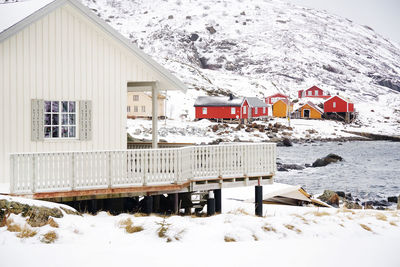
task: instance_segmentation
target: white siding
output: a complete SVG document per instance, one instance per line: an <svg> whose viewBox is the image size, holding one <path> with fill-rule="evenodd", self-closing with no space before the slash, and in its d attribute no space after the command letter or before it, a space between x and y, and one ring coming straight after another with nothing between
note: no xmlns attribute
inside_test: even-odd
<svg viewBox="0 0 400 267"><path fill-rule="evenodd" d="M150 66L142 61L122 43L118 41L76 8L68 4L62 6L0 43L0 183L8 182L9 172L9 153L22 152L74 151L113 149L126 149L126 130L127 82L138 81L158 81L161 89L174 89L170 83ZM31 141L31 99L58 100L91 100L93 107L93 122L92 137L90 141L69 140Z"/></svg>

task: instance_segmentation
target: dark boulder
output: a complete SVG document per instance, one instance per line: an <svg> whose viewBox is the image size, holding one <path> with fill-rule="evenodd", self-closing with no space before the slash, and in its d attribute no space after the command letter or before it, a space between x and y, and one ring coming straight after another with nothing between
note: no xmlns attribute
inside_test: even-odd
<svg viewBox="0 0 400 267"><path fill-rule="evenodd" d="M192 33L190 36L190 40L193 41L197 41L199 37L199 35L195 33Z"/></svg>
<svg viewBox="0 0 400 267"><path fill-rule="evenodd" d="M336 191L336 193L337 193L339 197L345 198L345 192L343 191Z"/></svg>
<svg viewBox="0 0 400 267"><path fill-rule="evenodd" d="M330 154L323 158L318 159L311 165L314 167L321 167L326 166L331 163L336 163L334 162L342 161L343 159L343 158L335 154L331 154L333 153Z"/></svg>
<svg viewBox="0 0 400 267"><path fill-rule="evenodd" d="M349 209L362 209L362 206L356 202L350 201L345 201L343 207Z"/></svg>
<svg viewBox="0 0 400 267"><path fill-rule="evenodd" d="M282 141L283 145L287 147L293 146L293 145L290 139L286 138L285 137Z"/></svg>
<svg viewBox="0 0 400 267"><path fill-rule="evenodd" d="M212 26L210 26L208 27L205 28L210 32L208 33L212 34L216 33L216 31L214 27Z"/></svg>
<svg viewBox="0 0 400 267"><path fill-rule="evenodd" d="M282 164L281 167L282 167L289 170L303 170L305 167L302 166L297 164Z"/></svg>
<svg viewBox="0 0 400 267"><path fill-rule="evenodd" d="M317 198L325 202L330 205L335 207L339 207L339 197L337 193L333 191L329 190L325 190L323 194Z"/></svg>
<svg viewBox="0 0 400 267"><path fill-rule="evenodd" d="M392 197L388 197L388 202L395 203L399 202L398 201L398 197L394 196L390 196Z"/></svg>

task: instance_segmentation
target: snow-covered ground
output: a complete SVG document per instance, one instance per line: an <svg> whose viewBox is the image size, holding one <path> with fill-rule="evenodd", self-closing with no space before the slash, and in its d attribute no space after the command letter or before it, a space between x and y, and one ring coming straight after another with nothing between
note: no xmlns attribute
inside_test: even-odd
<svg viewBox="0 0 400 267"><path fill-rule="evenodd" d="M68 215L55 220L60 227L54 228L48 225L34 229L38 232L34 237L23 239L16 238L16 233L6 231L6 227L0 228L0 246L1 266L114 266L130 264L152 266L242 266L246 265L303 266L337 266L339 261L341 266L374 266L397 267L400 262L400 256L397 251L400 238L400 211L347 210L306 207L293 207L274 205L263 205L264 217L254 217L254 204L250 202L254 195L254 188L223 189L223 213L212 217L170 216L139 216L132 214L123 214L113 217L102 211L95 216L86 214L82 216ZM48 231L55 231L59 238L52 244L42 244L40 240ZM127 234L123 223L143 227L142 231ZM12 220L23 225L25 221L21 216L10 215ZM159 232L162 226L166 229L161 237Z"/></svg>
<svg viewBox="0 0 400 267"><path fill-rule="evenodd" d="M159 121L159 138L169 142L180 142L201 144L202 143L209 143L217 139L222 139L227 142L238 141L238 140L245 141L260 142L270 140L276 138L288 137L292 139L338 139L344 137L359 137L345 132L344 130L351 131L366 132L390 135L398 135L400 131L400 124L375 123L368 126L360 126L353 124L347 125L341 122L326 120L312 120L294 119L290 120L290 126L293 130L282 129L275 133L267 132L269 131L261 132L255 128L253 132L246 132L245 128L238 131L234 129L239 125L235 124L228 124L228 127L220 127L215 133L211 128L218 123L207 120L194 121L183 119L170 119ZM133 137L138 139L151 140L152 125L150 120L138 119L128 119L127 124L127 131ZM287 119L275 118L267 122L255 121L258 124L265 125L279 123L285 126L289 126L289 122Z"/></svg>

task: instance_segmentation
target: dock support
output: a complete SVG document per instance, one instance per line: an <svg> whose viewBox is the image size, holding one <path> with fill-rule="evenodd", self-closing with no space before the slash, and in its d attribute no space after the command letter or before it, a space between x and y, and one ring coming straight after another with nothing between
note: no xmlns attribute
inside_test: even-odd
<svg viewBox="0 0 400 267"><path fill-rule="evenodd" d="M153 212L158 213L160 210L160 195L154 195L153 198Z"/></svg>
<svg viewBox="0 0 400 267"><path fill-rule="evenodd" d="M152 196L145 196L144 199L144 213L148 215L150 215L152 212L153 203L153 199Z"/></svg>
<svg viewBox="0 0 400 267"><path fill-rule="evenodd" d="M263 214L263 206L262 199L263 201L262 190L262 186L260 185L256 186L255 187L255 215L261 217Z"/></svg>
<svg viewBox="0 0 400 267"><path fill-rule="evenodd" d="M214 215L215 213L215 204L214 193L211 189L211 191L209 191L209 193L207 201L207 215L210 216Z"/></svg>
<svg viewBox="0 0 400 267"><path fill-rule="evenodd" d="M215 191L214 189L215 199L215 211L217 214L222 212L222 190L220 189L216 189Z"/></svg>
<svg viewBox="0 0 400 267"><path fill-rule="evenodd" d="M179 195L178 193L174 193L174 198L173 196L174 201L173 212L174 214L178 214L179 212Z"/></svg>

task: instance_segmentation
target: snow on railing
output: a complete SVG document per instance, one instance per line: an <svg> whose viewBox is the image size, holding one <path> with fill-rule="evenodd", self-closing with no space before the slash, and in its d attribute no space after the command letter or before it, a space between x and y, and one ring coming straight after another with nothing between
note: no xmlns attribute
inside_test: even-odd
<svg viewBox="0 0 400 267"><path fill-rule="evenodd" d="M143 149L112 151L71 152L33 153L10 154L11 165L10 192L14 194L29 194L43 192L47 192L126 187L178 183L196 179L213 178L260 176L273 175L276 170L276 144L262 143L260 144L240 144L205 146L192 146L179 148L157 149Z"/></svg>

